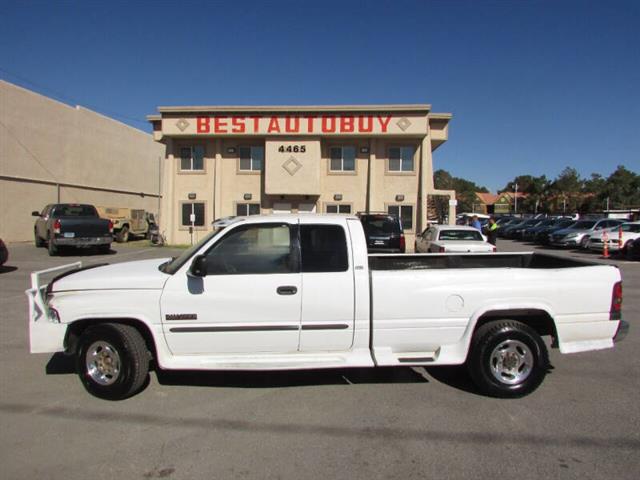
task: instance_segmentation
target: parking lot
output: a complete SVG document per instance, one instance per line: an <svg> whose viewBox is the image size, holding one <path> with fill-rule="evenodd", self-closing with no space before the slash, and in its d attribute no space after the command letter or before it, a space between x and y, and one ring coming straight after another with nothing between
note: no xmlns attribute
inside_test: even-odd
<svg viewBox="0 0 640 480"><path fill-rule="evenodd" d="M96 479L163 478L188 479L367 478L483 478L516 476L520 479L558 478L635 479L640 471L640 328L640 262L599 259L599 255L568 250L553 253L620 265L624 281L623 317L632 324L628 338L611 350L565 355L550 349L553 368L542 386L530 396L513 401L480 397L460 368L409 368L268 373L212 373L152 374L149 386L140 394L123 402L107 402L88 395L73 372L72 365L57 356L28 354L27 304L24 290L29 286L29 272L80 260L87 264L173 256L180 250L148 246L144 241L114 245L115 254L53 257L29 244L10 244L10 260L0 271L0 455L2 479L35 478ZM498 251L529 251L533 246L499 239Z"/></svg>

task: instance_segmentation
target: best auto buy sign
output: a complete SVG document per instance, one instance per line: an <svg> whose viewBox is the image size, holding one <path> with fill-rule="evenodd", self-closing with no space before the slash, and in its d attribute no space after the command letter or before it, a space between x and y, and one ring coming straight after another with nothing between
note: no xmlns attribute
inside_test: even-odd
<svg viewBox="0 0 640 480"><path fill-rule="evenodd" d="M179 136L185 135L222 136L271 135L275 136L308 135L427 135L427 115L356 114L302 114L300 115L227 115L206 115L166 118L162 118L162 133L166 135Z"/></svg>

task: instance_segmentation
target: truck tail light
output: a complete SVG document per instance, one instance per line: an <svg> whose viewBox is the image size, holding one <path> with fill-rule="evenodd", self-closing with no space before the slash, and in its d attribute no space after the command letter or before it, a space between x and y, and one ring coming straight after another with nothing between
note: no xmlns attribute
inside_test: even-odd
<svg viewBox="0 0 640 480"><path fill-rule="evenodd" d="M110 219L109 221L108 228L109 228L109 232L112 233L113 233L114 224L113 223Z"/></svg>
<svg viewBox="0 0 640 480"><path fill-rule="evenodd" d="M438 249L438 253L445 253L446 251L445 247L441 246Z"/></svg>
<svg viewBox="0 0 640 480"><path fill-rule="evenodd" d="M614 284L612 295L612 299L610 313L610 320L621 320L621 315L622 297L623 299L622 290L622 282L618 282Z"/></svg>
<svg viewBox="0 0 640 480"><path fill-rule="evenodd" d="M401 253L405 253L406 247L405 235L400 235L400 249Z"/></svg>
<svg viewBox="0 0 640 480"><path fill-rule="evenodd" d="M494 254L497 250L495 246L492 247L492 252L494 252Z"/></svg>
<svg viewBox="0 0 640 480"><path fill-rule="evenodd" d="M56 219L53 225L53 230L55 234L60 234L61 232L61 223L59 219Z"/></svg>

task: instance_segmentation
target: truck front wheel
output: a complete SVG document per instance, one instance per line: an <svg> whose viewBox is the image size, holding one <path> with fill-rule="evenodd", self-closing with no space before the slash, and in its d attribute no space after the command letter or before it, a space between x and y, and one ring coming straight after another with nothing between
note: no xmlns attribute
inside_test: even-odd
<svg viewBox="0 0 640 480"><path fill-rule="evenodd" d="M129 237L129 230L128 226L125 225L121 230L117 232L115 236L116 242L121 243L125 243L128 241Z"/></svg>
<svg viewBox="0 0 640 480"><path fill-rule="evenodd" d="M542 382L549 368L548 352L543 340L534 329L523 323L513 320L496 320L483 325L475 332L471 344L467 364L470 375L476 385L484 394L495 397L508 398L522 397L534 391Z"/></svg>
<svg viewBox="0 0 640 480"><path fill-rule="evenodd" d="M128 325L108 323L89 327L81 336L76 361L77 371L80 379L88 392L97 397L108 400L121 400L134 395L142 389L148 378L149 364L149 354L144 339L137 329Z"/></svg>

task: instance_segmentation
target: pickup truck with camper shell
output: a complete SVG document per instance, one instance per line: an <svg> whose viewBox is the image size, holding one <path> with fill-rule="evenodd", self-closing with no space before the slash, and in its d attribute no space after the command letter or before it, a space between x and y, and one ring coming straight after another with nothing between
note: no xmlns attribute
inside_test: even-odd
<svg viewBox="0 0 640 480"><path fill-rule="evenodd" d="M53 256L58 254L61 248L72 247L79 247L84 248L95 247L102 253L109 253L113 237L113 223L107 219L100 218L96 209L93 205L83 204L50 204L45 207L42 212L33 211L32 216L37 217L34 226L34 240L36 248L47 246L49 255Z"/></svg>
<svg viewBox="0 0 640 480"><path fill-rule="evenodd" d="M27 291L31 353L64 352L75 357L79 377L90 394L107 399L122 399L134 395L145 386L152 358L156 368L171 370L273 370L390 366L466 365L479 391L494 397L520 397L539 387L550 365L543 336L550 336L563 354L609 348L625 336L629 325L621 319L622 287L619 268L536 253L369 255L362 224L356 216L307 214L237 217L214 223L215 229L200 242L177 257L80 268L80 263L32 273L32 287ZM42 277L67 269L45 285Z"/></svg>

